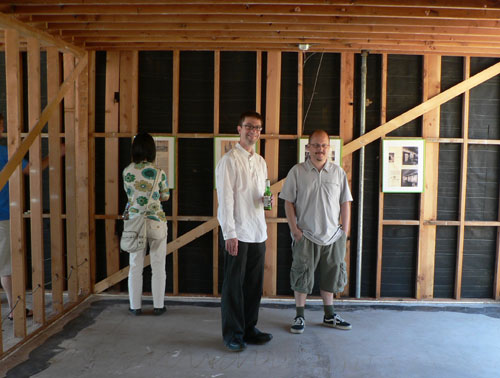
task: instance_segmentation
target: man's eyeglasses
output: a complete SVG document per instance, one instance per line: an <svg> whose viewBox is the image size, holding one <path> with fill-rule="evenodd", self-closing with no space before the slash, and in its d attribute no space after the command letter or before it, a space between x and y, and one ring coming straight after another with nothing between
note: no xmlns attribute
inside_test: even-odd
<svg viewBox="0 0 500 378"><path fill-rule="evenodd" d="M316 143L312 144L308 144L309 146L310 147L315 148L313 149L317 149L321 148L325 149L331 145L327 144L321 144Z"/></svg>
<svg viewBox="0 0 500 378"><path fill-rule="evenodd" d="M243 126L249 131L256 131L260 132L262 130L262 126L256 126L248 124L244 124Z"/></svg>

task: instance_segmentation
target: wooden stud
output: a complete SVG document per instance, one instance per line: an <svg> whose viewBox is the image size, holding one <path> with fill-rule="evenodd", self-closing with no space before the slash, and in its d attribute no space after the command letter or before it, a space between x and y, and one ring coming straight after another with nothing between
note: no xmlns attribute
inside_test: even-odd
<svg viewBox="0 0 500 378"><path fill-rule="evenodd" d="M75 156L76 162L75 166L76 180L76 198L78 198L76 209L76 221L78 275L79 291L79 296L81 300L90 294L91 287L90 264L89 223L89 149L89 140L88 136L89 118L89 70L87 66L88 58L88 54L83 58L79 59L77 67L80 63L84 64L87 69L81 71L76 82L76 111Z"/></svg>
<svg viewBox="0 0 500 378"><path fill-rule="evenodd" d="M64 98L65 140L65 164L66 198L66 239L68 282L68 296L70 302L77 302L78 298L78 278L76 248L76 199L75 195L76 191L75 172L75 91L73 87ZM75 65L75 59L73 54L63 54L64 68L64 74L65 80L73 72Z"/></svg>
<svg viewBox="0 0 500 378"><path fill-rule="evenodd" d="M301 138L303 133L303 78L304 58L305 52L298 52L298 59L297 92L297 138Z"/></svg>
<svg viewBox="0 0 500 378"><path fill-rule="evenodd" d="M256 107L256 112L261 113L262 91L262 51L257 51L256 54L256 104L255 109Z"/></svg>
<svg viewBox="0 0 500 378"><path fill-rule="evenodd" d="M375 277L376 281L375 286L375 297L380 299L381 295L382 266L383 244L384 206L384 194L382 191L382 169L380 169L379 182L378 224L377 243L376 275ZM380 120L381 124L386 124L387 104L387 54L383 54L382 57L381 82L381 91ZM380 151L380 156L382 156L382 151Z"/></svg>
<svg viewBox="0 0 500 378"><path fill-rule="evenodd" d="M22 173L22 167L18 165L11 177L9 183L10 219L10 234L12 275L12 300L14 323L14 336L25 338L26 334L26 275L25 271L26 261L24 222L22 217L23 211L24 193ZM20 135L22 128L22 109L21 66L19 48L19 36L17 30L5 30L5 57L6 79L7 119L7 137L8 155L10 159L18 148L21 140Z"/></svg>
<svg viewBox="0 0 500 378"><path fill-rule="evenodd" d="M281 74L281 52L277 51L268 51L267 56L267 71L265 128L266 134L274 134L279 135ZM276 296L277 266L277 225L273 223L268 225L267 231L266 250L264 273L263 295L267 296ZM273 139L271 140L266 140L265 151L265 158L267 165L268 173L268 177L272 183L276 182L278 178L279 140ZM270 211L266 212L266 217L276 218L277 214L277 205Z"/></svg>
<svg viewBox="0 0 500 378"><path fill-rule="evenodd" d="M89 249L90 265L89 269L90 279L90 291L93 292L95 283L96 271L96 260L95 207L95 137L89 138L88 153L88 163L89 173L88 177L89 199L89 209L88 213L91 220L88 227L89 237ZM88 73L88 134L91 135L95 133L95 93L96 71L96 55L95 51L90 51L88 54L88 65L87 69Z"/></svg>
<svg viewBox="0 0 500 378"><path fill-rule="evenodd" d="M52 289L52 299L54 312L58 314L63 312L63 294L65 283L63 227L61 216L62 212L62 181L61 144L59 136L62 122L60 105L57 110L53 112L48 124L49 144L49 177L50 199L50 235L51 257ZM53 100L56 96L59 90L61 74L60 61L60 57L58 49L54 47L47 47L47 96L49 101Z"/></svg>
<svg viewBox="0 0 500 378"><path fill-rule="evenodd" d="M43 237L42 170L42 158L41 137L37 137L29 150L30 162L30 208L31 246L32 272L33 317L34 321L41 324L45 324L45 283ZM27 39L28 47L27 59L28 61L28 93L30 94L28 104L29 119L30 131L35 127L41 113L40 80L40 44L38 39L31 37Z"/></svg>
<svg viewBox="0 0 500 378"><path fill-rule="evenodd" d="M130 131L126 128L128 113L121 117L121 108L125 114L130 108L127 103L127 96L126 89L124 95L120 91L120 52L106 52L106 79L105 102L105 132L119 132L119 121L123 119L124 123L124 130ZM118 138L105 138L105 214L114 214L118 213L119 182L118 161ZM119 270L119 241L116 232L116 220L106 219L105 224L106 246L106 271L108 276ZM123 96L124 105L120 107ZM128 75L128 72L123 72L124 77Z"/></svg>
<svg viewBox="0 0 500 378"><path fill-rule="evenodd" d="M354 111L353 107L354 97L354 53L341 53L341 67L340 100L340 136L344 143L350 142L353 138L354 119L353 118ZM352 189L352 155L344 157L342 161L343 168L346 173L349 185ZM350 272L350 249L351 245L350 241L347 241L346 250L346 255L345 259L347 266L347 271ZM349 279L343 291L342 296L349 296Z"/></svg>
<svg viewBox="0 0 500 378"><path fill-rule="evenodd" d="M213 123L214 135L219 135L220 105L220 51L215 51L214 54L214 118ZM212 241L212 249L213 253L212 258L212 292L214 296L218 295L219 273L219 267L218 228L213 230ZM216 216L218 207L216 190L214 188L213 193L213 215Z"/></svg>
<svg viewBox="0 0 500 378"><path fill-rule="evenodd" d="M457 300L461 300L462 281L463 255L465 228L466 195L467 185L468 148L469 113L470 99L470 91L465 91L463 96L462 109L462 135L463 139L461 155L461 171L460 180L459 203L459 225L457 239L457 250L456 267L454 295ZM464 57L464 80L467 80L470 76L470 57Z"/></svg>
<svg viewBox="0 0 500 378"><path fill-rule="evenodd" d="M178 133L179 119L179 105L180 83L180 54L179 50L175 50L173 54L173 96L172 107L173 105L172 114L173 119L172 122L172 132L174 136ZM178 231L178 223L177 219L178 213L178 189L173 190L172 202L172 214L173 218L172 225L172 238L174 241L177 237ZM173 295L179 295L178 264L178 249L172 251L173 253ZM175 178L177 184L178 182L178 158L175 159L176 164L175 169ZM176 151L178 151L178 139L176 139ZM167 247L167 253L169 251Z"/></svg>
<svg viewBox="0 0 500 378"><path fill-rule="evenodd" d="M427 220L435 220L437 216L438 184L438 165L435 163L439 161L439 143L427 142L425 150L425 183L424 192L420 195L419 234L419 244L417 260L416 295L416 299L426 299L433 298L434 286L435 250L436 246L436 226L423 223ZM423 100L426 101L435 96L440 92L441 84L441 57L438 55L424 55L424 61L423 84ZM440 125L440 108L439 106L429 111L423 115L423 122L422 133L424 138L431 137L439 137Z"/></svg>

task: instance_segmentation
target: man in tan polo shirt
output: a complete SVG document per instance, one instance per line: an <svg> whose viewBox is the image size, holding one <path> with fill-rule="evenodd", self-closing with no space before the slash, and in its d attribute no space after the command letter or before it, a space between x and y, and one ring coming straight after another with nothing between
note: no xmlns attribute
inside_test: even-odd
<svg viewBox="0 0 500 378"><path fill-rule="evenodd" d="M328 134L322 130L316 130L311 134L307 147L310 157L303 163L296 164L289 172L279 197L285 200L285 210L293 241L292 246L293 261L290 274L291 286L294 291L296 306L296 316L289 331L298 334L303 333L305 326L304 311L307 295L311 293L314 285L314 271L319 264L320 272L320 290L324 306L323 325L330 327L347 330L352 328L350 324L333 311L333 295L338 292L342 292L347 282L347 275L345 261L346 241L350 223L350 203L352 199L345 172L341 167L329 161L330 147Z"/></svg>

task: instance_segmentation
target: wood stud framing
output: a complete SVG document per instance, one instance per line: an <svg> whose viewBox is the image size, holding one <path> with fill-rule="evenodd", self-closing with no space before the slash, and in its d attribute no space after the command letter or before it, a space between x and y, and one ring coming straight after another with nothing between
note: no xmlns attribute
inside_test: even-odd
<svg viewBox="0 0 500 378"><path fill-rule="evenodd" d="M76 245L76 195L75 154L75 85L64 98L64 111L65 137L64 141L65 149L65 174L66 196L66 240L68 283L68 294L70 302L78 302L78 283ZM64 69L64 78L66 79L73 71L75 67L75 57L71 54L67 53L63 55Z"/></svg>
<svg viewBox="0 0 500 378"><path fill-rule="evenodd" d="M61 111L60 106L53 113L48 125L49 143L49 181L50 203L50 238L51 262L52 302L55 313L62 313L63 309L63 294L65 283L63 225L61 217L62 211L62 185L61 142L59 136L61 129ZM48 101L53 100L57 95L61 81L61 66L60 55L58 49L50 46L47 50L47 91Z"/></svg>
<svg viewBox="0 0 500 378"><path fill-rule="evenodd" d="M425 150L425 186L424 191L420 196L420 207L419 244L417 260L416 299L428 299L433 297L434 283L434 274L436 239L436 226L423 223L427 220L437 220L438 181L438 168L435 163L439 161L439 143L427 142ZM427 55L423 57L424 61L423 88L423 101L430 99L439 93L441 88L441 57L437 55ZM436 107L423 115L423 137L439 137L439 117L440 107Z"/></svg>
<svg viewBox="0 0 500 378"><path fill-rule="evenodd" d="M23 182L21 168L19 165L10 177L9 184L10 216L10 239L12 263L12 276L17 278L12 281L12 300L14 323L14 337L26 337L26 316L25 312L26 304L26 276L25 269L26 259L25 254L23 210L22 200ZM22 103L21 72L19 48L19 33L13 29L5 31L6 49L5 54L7 101L7 139L9 160L21 143L20 132L22 128Z"/></svg>
<svg viewBox="0 0 500 378"><path fill-rule="evenodd" d="M419 220L383 220L384 194L379 194L379 212L375 296L381 298L383 237L383 227L387 225L419 227L417 274L415 281L417 299L433 299L436 226L457 227L456 272L454 294L457 300L461 299L465 227L498 227L493 299L500 300L500 221L465 221L465 210L469 144L500 144L500 141L472 140L468 137L469 90L500 73L500 62L470 78L470 56L498 56L500 52L499 26L500 7L496 5L483 6L472 0L450 1L440 8L432 0L423 0L414 6L401 6L385 0L341 1L327 4L323 1L308 0L300 2L276 0L265 4L248 4L243 1L214 2L195 0L187 4L154 0L144 4L138 0L91 0L63 5L55 0L23 0L0 5L0 25L7 28L3 31L7 80L7 112L9 163L0 174L0 187L9 180L11 200L11 239L14 292L14 336L26 337L26 248L24 218L30 218L34 320L45 325L56 317L45 315L45 282L43 240L43 220L49 218L51 231L51 287L55 314L64 313L70 306L64 306L63 295L67 289L69 301L75 304L93 292L102 292L127 276L129 267L120 270L118 240L115 229L119 207L118 139L137 134L138 92L138 49L173 50L172 135L184 138L210 138L219 135L220 83L220 53L225 50L256 51L256 111L261 111L262 74L266 75L266 133L262 135L273 193L277 194L284 182L278 180L279 140L302 137L303 77L303 53L298 51L297 43L311 43L311 51L333 51L341 53L340 137L344 140L343 166L352 181L352 153L414 119L423 115L423 137L427 140L425 193L421 195ZM212 134L179 134L180 51L192 49L214 50L214 125ZM381 89L381 126L357 139L353 137L354 55L362 49L382 54ZM423 103L391 120L386 120L387 72L387 53L422 54L424 60ZM178 190L173 190L171 228L173 241L168 244L166 253L173 253L173 295L179 295L179 249L207 232L212 232L213 296L218 295L219 257L215 191L213 217L178 216ZM437 220L438 159L440 143L460 143L462 148L460 178L459 219L454 222ZM297 135L279 135L281 55L284 50L298 53ZM95 133L95 54L95 50L107 50L105 133ZM439 138L439 106L462 93L463 97L462 138ZM276 296L277 223L287 223L278 217L276 207L269 216L264 292L268 296ZM99 137L105 137L105 214L95 215L95 140ZM440 65L441 55L464 55L464 81L440 93ZM106 239L107 278L95 284L95 221L104 219ZM41 131L48 120L50 215L42 213L42 180ZM28 50L29 125L22 126L22 97L20 51ZM30 149L30 214L23 214L23 179L19 163ZM48 106L40 112L40 49L47 50ZM203 221L200 226L178 237L178 221ZM267 51L267 72L263 73L262 52ZM61 163L61 140L65 143L65 167ZM60 102L64 96L64 129L60 129L63 115ZM65 199L66 214L62 214ZM62 181L63 168L66 180Z"/></svg>
<svg viewBox="0 0 500 378"><path fill-rule="evenodd" d="M68 214L62 214L62 193L61 136L66 138L66 177L67 191L74 192L72 159L74 147L71 135L75 128L73 121L75 88L74 84L77 76L86 67L87 61L85 55L76 68L71 55L65 55L65 81L60 85L62 75L62 60L57 48L47 47L47 59L48 105L41 113L40 64L41 41L28 34L27 41L27 77L21 77L22 68L20 53L21 40L18 36L27 30L8 29L4 31L6 51L7 125L7 134L9 161L0 174L1 187L9 180L10 198L10 212L12 267L14 307L14 336L24 338L31 336L48 325L45 310L45 282L43 240L43 218L50 219L52 232L51 243L52 276L51 281L54 307L49 322L54 321L64 311L63 296L67 281L68 297L71 302L76 302L82 291L78 287L78 274L69 274L76 265L75 232L72 231L76 216L71 210L75 204L75 197L68 193L66 202ZM26 325L26 252L25 218L30 218L31 244L31 257L32 307L35 321L43 326L28 336ZM51 170L49 174L51 215L42 215L42 177L41 130L49 121L49 163ZM24 188L21 170L21 162L28 149L30 153L29 167L30 183L30 194L29 213L24 213ZM22 87L20 83L24 80L28 80L28 125L29 133L23 133L22 112ZM69 252L66 259L64 255L62 224L64 217L67 223L68 247ZM62 110L59 103L65 97L65 121L68 134L61 133L61 125ZM54 234L54 230L59 230L59 235ZM87 210L87 203L82 203ZM85 172L85 180L89 172ZM87 234L82 235L87 240Z"/></svg>
<svg viewBox="0 0 500 378"><path fill-rule="evenodd" d="M120 52L114 51L106 53L106 82L105 105L105 131L109 133L115 133L119 131L120 112L121 108L120 103ZM118 162L118 137L105 138L105 213L118 214L118 195L120 188L118 187L119 181ZM116 272L120 269L119 262L119 244L118 237L115 232L116 220L106 219L105 222L106 244L106 270L108 276Z"/></svg>
<svg viewBox="0 0 500 378"><path fill-rule="evenodd" d="M31 250L32 258L33 316L35 321L41 324L45 323L45 283L44 260L43 237L43 221L42 216L43 212L42 201L42 159L41 138L38 136L30 148L30 205L31 217L30 221L31 233ZM40 80L40 44L38 39L32 37L28 39L28 90L31 95L28 101L29 120L30 130L36 125L41 113Z"/></svg>

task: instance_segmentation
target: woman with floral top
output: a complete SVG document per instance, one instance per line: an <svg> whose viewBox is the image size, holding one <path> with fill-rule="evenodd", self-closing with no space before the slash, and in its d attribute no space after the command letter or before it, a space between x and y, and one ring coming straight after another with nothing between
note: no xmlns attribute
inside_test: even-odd
<svg viewBox="0 0 500 378"><path fill-rule="evenodd" d="M167 230L167 222L160 201L165 201L169 199L169 190L167 182L166 173L153 164L156 157L156 146L153 138L148 133L139 133L134 139L132 146L132 163L124 169L123 174L124 188L127 194L128 200L127 204L129 219L146 213L147 225L147 235L152 273L151 283L154 309L153 314L160 315L166 311L164 301L166 278L165 262L166 258ZM142 252L130 253L130 266L128 280L129 297L130 305L129 311L135 315L140 315L142 305L141 301L143 280L142 274L144 265L144 259L146 252L146 248ZM153 188L158 174L160 176L154 188Z"/></svg>

